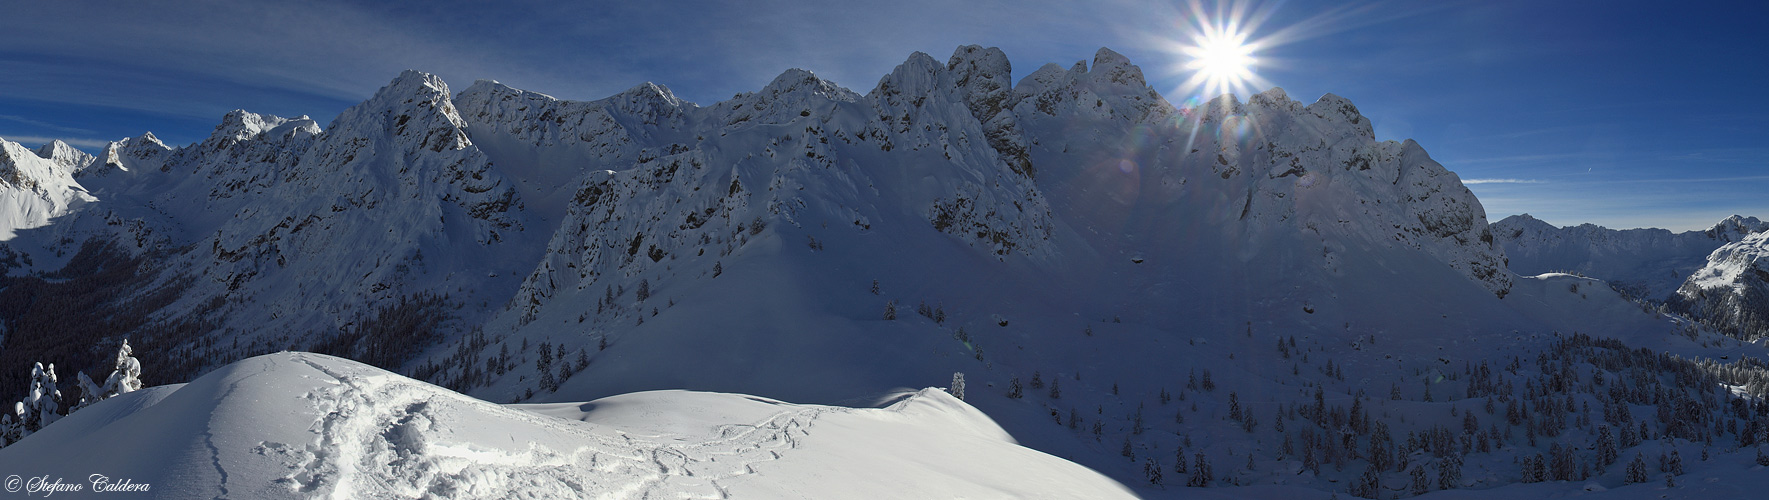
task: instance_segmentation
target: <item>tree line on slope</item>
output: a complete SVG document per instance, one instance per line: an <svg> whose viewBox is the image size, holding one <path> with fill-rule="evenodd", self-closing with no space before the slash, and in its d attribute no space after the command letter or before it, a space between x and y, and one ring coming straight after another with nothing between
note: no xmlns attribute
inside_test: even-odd
<svg viewBox="0 0 1769 500"><path fill-rule="evenodd" d="M1497 486L1511 482L1582 481L1613 471L1627 484L1649 481L1646 464L1653 454L1670 485L1684 472L1684 453L1699 448L1702 462L1710 459L1710 449L1726 452L1755 449L1758 464L1769 465L1764 449L1769 441L1769 364L1752 358L1726 363L1631 348L1616 340L1578 334L1558 335L1534 356L1464 363L1463 370L1450 370L1439 384L1405 394L1392 385L1387 398L1374 397L1356 384L1344 384L1344 367L1315 352L1325 378L1304 377L1299 365L1288 371L1314 394L1311 400L1249 400L1236 391L1217 391L1209 370L1191 370L1179 392L1161 388L1151 402L1126 394L1120 398L1115 382L1107 400L1120 399L1121 415L1107 414L1103 403L1092 416L1071 405L1080 401L1063 399L1058 381L1079 383L1079 371L1060 378L1034 371L1029 386L1015 376L1003 393L1010 400L1036 399L1050 410L1052 421L1097 442L1110 443L1140 471L1150 487L1257 484L1263 467L1300 467L1315 477L1338 476L1333 488L1356 497L1383 498L1417 495L1437 489ZM1299 355L1305 365L1309 354L1290 339L1279 339L1278 355L1287 360ZM1151 406L1179 404L1169 424L1145 417ZM1226 431L1246 434L1253 446L1223 445ZM1469 482L1462 470L1476 457L1485 474ZM1189 436L1200 431L1214 438L1195 448ZM1331 384L1343 385L1348 397L1327 398ZM1620 463L1631 453L1641 465Z"/></svg>

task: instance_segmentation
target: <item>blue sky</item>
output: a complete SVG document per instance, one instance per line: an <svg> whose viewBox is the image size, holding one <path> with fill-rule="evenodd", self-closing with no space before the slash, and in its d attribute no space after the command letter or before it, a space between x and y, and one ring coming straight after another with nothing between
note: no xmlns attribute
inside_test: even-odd
<svg viewBox="0 0 1769 500"><path fill-rule="evenodd" d="M649 80L666 85L683 97L706 105L760 87L787 68L801 67L862 93L915 50L943 59L963 43L1002 47L1021 77L1045 63L1072 64L1106 45L1132 58L1171 102L1185 101L1188 58L1172 50L1193 31L1190 2L921 1L861 2L744 1L558 2L262 2L258 1L114 2L62 0L11 3L0 20L0 137L34 146L55 137L86 148L150 130L172 145L199 141L235 107L280 115L312 115L324 123L407 68L436 73L459 89L482 77L568 99L597 99ZM1330 91L1351 99L1371 118L1381 139L1417 139L1436 159L1468 181L1493 220L1524 211L1559 225L1591 222L1613 227L1704 228L1732 213L1769 217L1769 100L1761 94L1769 73L1769 8L1754 2L1597 2L1475 1L1360 3L1292 1L1239 3L1248 18L1260 20L1249 38L1268 42L1254 53L1258 78L1306 102Z"/></svg>

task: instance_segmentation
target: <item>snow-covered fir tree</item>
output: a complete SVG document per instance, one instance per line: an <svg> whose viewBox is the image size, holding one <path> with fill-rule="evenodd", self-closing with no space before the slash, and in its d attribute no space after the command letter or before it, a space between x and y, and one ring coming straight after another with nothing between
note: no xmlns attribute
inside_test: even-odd
<svg viewBox="0 0 1769 500"><path fill-rule="evenodd" d="M954 372L948 391L951 395L960 400L965 400L965 378L963 372Z"/></svg>

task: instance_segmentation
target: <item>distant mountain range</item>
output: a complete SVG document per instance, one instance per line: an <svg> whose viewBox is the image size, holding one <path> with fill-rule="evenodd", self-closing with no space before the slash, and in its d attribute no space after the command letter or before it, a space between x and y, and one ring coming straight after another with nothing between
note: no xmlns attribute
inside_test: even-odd
<svg viewBox="0 0 1769 500"><path fill-rule="evenodd" d="M1661 229L1613 230L1590 224L1557 228L1526 214L1509 217L1492 225L1509 259L1509 267L1518 273L1571 272L1602 279L1631 297L1666 304L1740 337L1753 338L1769 336L1769 263L1763 256L1768 252L1763 235L1769 225L1754 217L1732 216L1706 230L1675 233Z"/></svg>

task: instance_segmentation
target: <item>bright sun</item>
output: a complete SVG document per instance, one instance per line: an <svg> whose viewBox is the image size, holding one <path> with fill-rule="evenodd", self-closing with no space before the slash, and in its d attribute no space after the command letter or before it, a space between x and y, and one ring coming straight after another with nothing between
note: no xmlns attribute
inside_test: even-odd
<svg viewBox="0 0 1769 500"><path fill-rule="evenodd" d="M1185 67L1197 72L1193 78L1206 88L1219 91L1232 91L1250 82L1253 77L1252 67L1257 63L1253 55L1255 47L1247 42L1245 33L1237 33L1233 25L1208 28L1194 36L1193 45L1183 48L1184 52L1193 58Z"/></svg>

